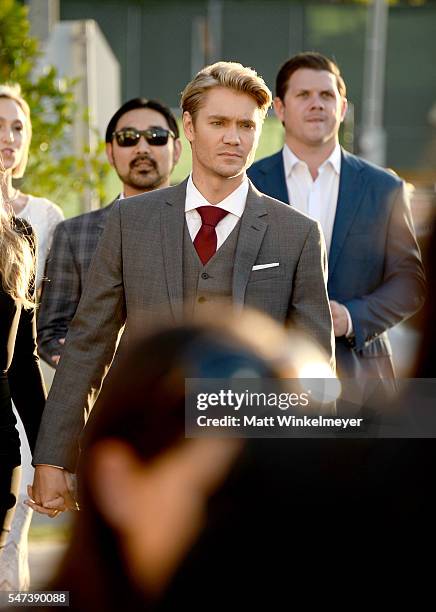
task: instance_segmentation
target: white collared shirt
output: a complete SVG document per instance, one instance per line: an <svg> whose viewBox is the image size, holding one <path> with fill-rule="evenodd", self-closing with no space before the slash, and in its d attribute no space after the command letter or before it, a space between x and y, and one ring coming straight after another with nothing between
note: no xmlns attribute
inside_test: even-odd
<svg viewBox="0 0 436 612"><path fill-rule="evenodd" d="M330 249L339 190L339 183L341 164L341 151L338 143L329 157L324 161L318 169L318 176L314 181L306 163L298 158L285 143L283 150L283 157L289 201L295 208L320 222L321 227L323 231L328 253Z"/></svg>
<svg viewBox="0 0 436 612"><path fill-rule="evenodd" d="M244 180L241 185L223 200L215 205L210 204L195 186L190 174L187 184L185 206L185 216L188 228L192 240L193 242L202 224L201 216L196 209L201 206L213 206L221 208L229 213L216 225L217 243L217 250L223 244L235 227L242 216L245 208L249 185L247 177Z"/></svg>
<svg viewBox="0 0 436 612"><path fill-rule="evenodd" d="M321 165L318 169L318 176L314 181L306 163L296 156L285 143L283 150L283 157L289 202L300 211L319 221L323 232L328 254L330 249L338 199L341 164L341 150L338 143L332 153ZM348 338L353 332L353 326L351 316L347 308L342 304L347 316L348 324L346 335Z"/></svg>

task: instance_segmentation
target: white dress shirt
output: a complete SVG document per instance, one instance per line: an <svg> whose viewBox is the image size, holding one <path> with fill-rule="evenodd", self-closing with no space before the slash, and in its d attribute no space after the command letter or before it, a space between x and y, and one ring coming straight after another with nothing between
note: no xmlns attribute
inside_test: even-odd
<svg viewBox="0 0 436 612"><path fill-rule="evenodd" d="M329 157L324 161L318 169L318 176L314 181L306 163L298 158L285 143L283 150L283 157L289 201L295 208L320 222L323 231L328 253L330 248L338 198L341 163L341 151L338 143Z"/></svg>
<svg viewBox="0 0 436 612"><path fill-rule="evenodd" d="M245 208L249 185L247 177L244 180L241 185L223 200L215 205L210 204L195 186L190 174L187 184L185 206L185 216L188 228L192 240L193 242L202 224L201 216L196 209L201 206L212 206L221 208L229 213L216 225L217 243L217 249L219 249L235 227L242 216Z"/></svg>
<svg viewBox="0 0 436 612"><path fill-rule="evenodd" d="M44 275L45 265L50 249L55 228L60 222L64 220L64 214L58 205L45 198L28 195L26 206L16 215L24 219L29 222L33 229L37 240L37 259L36 282L36 289L40 288Z"/></svg>
<svg viewBox="0 0 436 612"><path fill-rule="evenodd" d="M306 162L299 159L285 143L283 150L283 157L289 202L300 211L319 221L323 232L328 254L330 249L338 199L341 164L341 150L338 143L329 157L319 166L317 179L313 180ZM352 336L353 328L351 316L347 308L342 305L346 313L348 322L346 337Z"/></svg>

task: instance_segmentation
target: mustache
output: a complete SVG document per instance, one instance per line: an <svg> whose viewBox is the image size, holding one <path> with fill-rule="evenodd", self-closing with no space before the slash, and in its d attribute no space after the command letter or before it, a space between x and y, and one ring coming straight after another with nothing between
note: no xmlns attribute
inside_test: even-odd
<svg viewBox="0 0 436 612"><path fill-rule="evenodd" d="M147 153L143 153L138 155L131 161L129 165L131 169L135 167L138 163L145 161L149 162L156 170L157 166L156 161L149 155Z"/></svg>

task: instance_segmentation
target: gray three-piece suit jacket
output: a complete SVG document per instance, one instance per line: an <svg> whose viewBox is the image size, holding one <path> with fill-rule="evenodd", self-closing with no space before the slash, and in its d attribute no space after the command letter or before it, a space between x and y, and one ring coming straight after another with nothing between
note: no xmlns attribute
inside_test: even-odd
<svg viewBox="0 0 436 612"><path fill-rule="evenodd" d="M62 466L74 472L79 452L79 440L86 416L92 408L114 355L120 330L125 325L119 349L137 338L156 321L182 321L184 317L184 261L186 252L185 181L177 186L140 195L115 203L109 214L91 266L82 298L68 333L65 346L45 409L33 462ZM325 247L318 223L280 202L262 194L250 185L244 214L234 231L238 231L229 285L231 301L237 305L246 305L267 313L281 323L293 325L308 332L324 349L333 362L334 340L326 287L327 272ZM253 270L253 267L272 263L280 265ZM220 248L214 257L220 257Z"/></svg>

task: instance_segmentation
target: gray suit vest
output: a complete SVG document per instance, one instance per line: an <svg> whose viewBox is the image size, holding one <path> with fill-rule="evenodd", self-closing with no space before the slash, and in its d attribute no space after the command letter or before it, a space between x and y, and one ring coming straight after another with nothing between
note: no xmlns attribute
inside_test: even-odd
<svg viewBox="0 0 436 612"><path fill-rule="evenodd" d="M183 248L183 290L185 314L189 317L193 316L204 305L215 303L232 304L232 289L234 261L239 232L240 221L212 258L203 267L194 246L185 221Z"/></svg>

